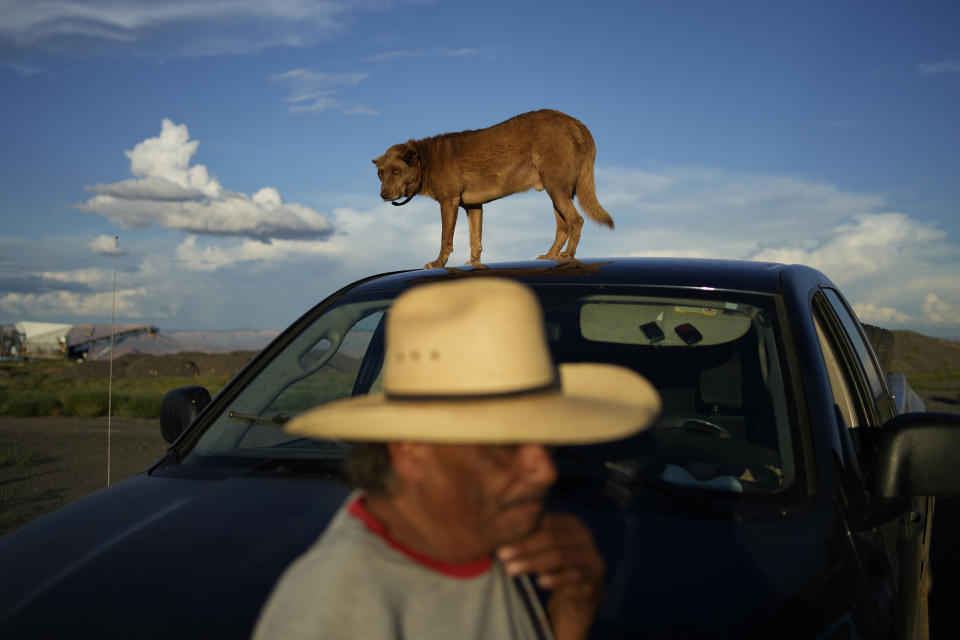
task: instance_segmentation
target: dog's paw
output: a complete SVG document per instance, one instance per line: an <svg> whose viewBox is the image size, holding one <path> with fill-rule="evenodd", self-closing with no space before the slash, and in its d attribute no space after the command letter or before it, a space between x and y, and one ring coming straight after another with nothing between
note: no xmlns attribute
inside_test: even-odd
<svg viewBox="0 0 960 640"><path fill-rule="evenodd" d="M540 260L548 260L559 261L559 256L556 254L551 254L547 253L549 254L542 254L535 259Z"/></svg>
<svg viewBox="0 0 960 640"><path fill-rule="evenodd" d="M437 260L424 265L423 269L430 269L441 268L445 266L446 261Z"/></svg>

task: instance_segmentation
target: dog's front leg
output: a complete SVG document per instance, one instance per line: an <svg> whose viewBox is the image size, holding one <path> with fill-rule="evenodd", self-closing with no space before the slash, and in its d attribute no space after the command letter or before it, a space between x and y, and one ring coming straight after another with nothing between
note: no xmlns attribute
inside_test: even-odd
<svg viewBox="0 0 960 640"><path fill-rule="evenodd" d="M471 254L469 263L475 267L481 266L480 257L482 250L482 245L481 241L482 235L482 205L475 205L466 208L467 215L470 229L470 242Z"/></svg>
<svg viewBox="0 0 960 640"><path fill-rule="evenodd" d="M446 263L453 247L453 239L457 216L459 203L459 198L440 200L441 210L441 245L440 252L436 260L425 265L424 268L427 269L443 267Z"/></svg>

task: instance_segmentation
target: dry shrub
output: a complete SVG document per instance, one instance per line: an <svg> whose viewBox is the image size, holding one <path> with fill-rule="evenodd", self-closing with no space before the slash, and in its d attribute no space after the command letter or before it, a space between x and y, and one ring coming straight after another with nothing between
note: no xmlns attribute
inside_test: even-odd
<svg viewBox="0 0 960 640"><path fill-rule="evenodd" d="M62 399L63 411L64 415L88 418L104 416L107 415L107 395L99 391L74 391L64 394ZM115 397L114 402L115 407L117 403Z"/></svg>
<svg viewBox="0 0 960 640"><path fill-rule="evenodd" d="M117 413L121 415L133 418L155 418L160 416L162 396L158 394L150 393L140 393L126 396L121 396L115 403Z"/></svg>
<svg viewBox="0 0 960 640"><path fill-rule="evenodd" d="M63 408L61 402L57 397L46 394L26 391L24 392L12 393L0 407L0 414L16 417L39 417L61 415Z"/></svg>

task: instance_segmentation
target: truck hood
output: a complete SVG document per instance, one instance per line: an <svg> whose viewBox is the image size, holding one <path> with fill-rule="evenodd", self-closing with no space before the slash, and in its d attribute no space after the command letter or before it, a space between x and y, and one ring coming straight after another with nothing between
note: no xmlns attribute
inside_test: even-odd
<svg viewBox="0 0 960 640"><path fill-rule="evenodd" d="M163 637L232 638L247 637L263 602L283 568L314 541L350 491L340 483L244 473L228 478L154 477L143 474L76 501L0 540L0 563L5 577L0 582L0 637L70 637L78 630L96 637Z"/></svg>
<svg viewBox="0 0 960 640"><path fill-rule="evenodd" d="M263 603L283 569L315 540L350 491L337 482L310 477L239 472L229 477L194 474L140 475L73 503L0 540L0 637L66 637L77 633L106 638L247 638ZM740 523L699 516L582 508L565 504L588 521L608 565L607 597L598 618L594 638L779 636L805 611L815 606L837 573L817 559L837 556L811 527L773 520Z"/></svg>

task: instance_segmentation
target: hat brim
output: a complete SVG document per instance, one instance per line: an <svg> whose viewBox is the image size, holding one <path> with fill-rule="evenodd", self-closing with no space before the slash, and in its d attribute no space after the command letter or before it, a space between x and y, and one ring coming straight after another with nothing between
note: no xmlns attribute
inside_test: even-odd
<svg viewBox="0 0 960 640"><path fill-rule="evenodd" d="M561 388L492 398L412 399L394 399L381 393L353 397L329 403L300 414L286 424L284 430L290 434L319 438L360 441L394 441L398 440L455 443L498 444L533 442L549 444L584 444L620 439L636 433L650 425L660 411L660 396L648 381L631 370L616 365L578 363L560 365Z"/></svg>

